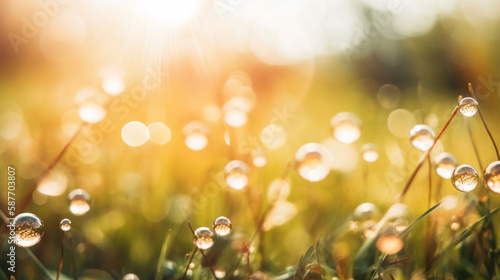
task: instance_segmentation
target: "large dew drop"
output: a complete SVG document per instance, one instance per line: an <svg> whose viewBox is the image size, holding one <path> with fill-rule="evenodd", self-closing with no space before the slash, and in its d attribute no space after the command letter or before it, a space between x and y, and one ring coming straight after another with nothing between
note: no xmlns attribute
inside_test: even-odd
<svg viewBox="0 0 500 280"><path fill-rule="evenodd" d="M464 192L468 192L472 190L477 186L478 180L478 174L476 170L472 166L466 165L459 165L453 172L451 179L453 186L458 190Z"/></svg>
<svg viewBox="0 0 500 280"><path fill-rule="evenodd" d="M440 154L435 158L434 163L436 169L436 173L441 177L445 179L450 179L452 176L452 174L455 169L458 165L458 161L457 160L453 155L454 154L444 152Z"/></svg>
<svg viewBox="0 0 500 280"><path fill-rule="evenodd" d="M463 115L466 117L471 117L475 115L477 113L478 109L478 105L477 101L474 98L468 97L464 98L459 102L459 109L462 115Z"/></svg>
<svg viewBox="0 0 500 280"><path fill-rule="evenodd" d="M214 234L209 228L205 227L201 227L197 229L196 229L194 233L193 240L194 244L200 249L204 250L208 249L213 246L214 242Z"/></svg>
<svg viewBox="0 0 500 280"><path fill-rule="evenodd" d="M361 122L359 118L355 115L351 113L347 112L341 112L336 115L331 119L330 124L334 137L339 141L347 144L355 142L359 138L361 134L360 125L361 127Z"/></svg>
<svg viewBox="0 0 500 280"><path fill-rule="evenodd" d="M69 202L70 204L69 209L74 215L79 216L83 215L89 211L90 209L90 195L84 190L80 189L76 189L71 192L70 192L68 196Z"/></svg>
<svg viewBox="0 0 500 280"><path fill-rule="evenodd" d="M14 240L15 244L21 247L30 247L40 242L41 239L44 233L44 225L41 219L37 216L31 213L23 213L16 216L12 222L15 227L14 233L15 232Z"/></svg>
<svg viewBox="0 0 500 280"><path fill-rule="evenodd" d="M500 161L496 161L488 165L484 172L484 177L485 183L488 188L488 189L497 194L500 194Z"/></svg>
<svg viewBox="0 0 500 280"><path fill-rule="evenodd" d="M230 234L232 227L231 221L227 218L223 216L216 218L215 221L213 223L213 229L216 235L217 234L219 236L226 236Z"/></svg>
<svg viewBox="0 0 500 280"><path fill-rule="evenodd" d="M419 150L424 151L425 151L429 150L432 146L434 142L435 136L434 131L429 126L420 124L413 127L410 132L409 138L412 145L414 147Z"/></svg>
<svg viewBox="0 0 500 280"><path fill-rule="evenodd" d="M301 177L309 181L313 182L317 182L322 180L329 174L332 164L332 159L333 157L327 148L320 144L316 143L309 143L304 145L298 149L295 155L296 166L299 173Z"/></svg>
<svg viewBox="0 0 500 280"><path fill-rule="evenodd" d="M71 228L71 221L69 219L65 218L66 219L61 220L60 225L61 230L65 231L69 231Z"/></svg>
<svg viewBox="0 0 500 280"><path fill-rule="evenodd" d="M244 162L239 160L233 160L226 165L224 171L226 181L229 186L233 189L239 190L247 186L249 180L248 176L249 176L250 169L248 165Z"/></svg>

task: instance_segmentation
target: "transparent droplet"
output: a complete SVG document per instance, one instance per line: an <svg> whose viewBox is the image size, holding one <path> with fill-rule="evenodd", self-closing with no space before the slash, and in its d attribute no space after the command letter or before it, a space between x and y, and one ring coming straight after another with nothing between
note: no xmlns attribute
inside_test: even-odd
<svg viewBox="0 0 500 280"><path fill-rule="evenodd" d="M484 178L486 185L493 193L500 194L500 161L496 161L488 165L484 172Z"/></svg>
<svg viewBox="0 0 500 280"><path fill-rule="evenodd" d="M265 156L264 150L259 148L252 150L251 154L252 158L252 162L254 166L258 167L262 167L266 165L267 163L267 159Z"/></svg>
<svg viewBox="0 0 500 280"><path fill-rule="evenodd" d="M61 220L60 225L61 230L65 231L69 231L71 228L71 221L69 219L65 218L66 219Z"/></svg>
<svg viewBox="0 0 500 280"><path fill-rule="evenodd" d="M360 125L361 127L361 120L355 115L351 113L347 112L341 112L336 115L331 119L330 124L331 128L333 132L333 136L339 141L347 144L355 142L359 138L361 134Z"/></svg>
<svg viewBox="0 0 500 280"><path fill-rule="evenodd" d="M300 176L305 179L312 182L317 182L322 180L329 174L332 164L333 159L331 154L327 148L320 144L316 143L309 143L300 147L297 151L295 155L296 166Z"/></svg>
<svg viewBox="0 0 500 280"><path fill-rule="evenodd" d="M375 229L377 224L375 221L371 220L368 220L364 222L362 227L363 231L363 235L367 238L370 238L374 236L375 234Z"/></svg>
<svg viewBox="0 0 500 280"><path fill-rule="evenodd" d="M183 128L183 133L185 136L185 142L186 146L192 150L197 151L201 150L207 146L208 140L207 136L209 131L206 125L198 121L193 121L186 124Z"/></svg>
<svg viewBox="0 0 500 280"><path fill-rule="evenodd" d="M221 279L225 277L226 273L226 271L221 269L216 269L214 272L216 277L219 279Z"/></svg>
<svg viewBox="0 0 500 280"><path fill-rule="evenodd" d="M81 119L86 122L91 123L96 123L101 121L105 117L106 113L105 109L98 103L94 101L90 100L88 101L87 101L78 109L78 113Z"/></svg>
<svg viewBox="0 0 500 280"><path fill-rule="evenodd" d="M395 219L397 220L393 222L393 226L395 230L399 233L400 233L407 229L407 228L409 224L407 220L402 218L398 218L399 219Z"/></svg>
<svg viewBox="0 0 500 280"><path fill-rule="evenodd" d="M450 228L452 231L456 231L460 229L462 225L462 222L460 218L456 216L453 216L451 220L450 227Z"/></svg>
<svg viewBox="0 0 500 280"><path fill-rule="evenodd" d="M213 225L213 229L216 235L217 234L219 236L226 236L230 234L232 227L231 221L227 218L223 216L221 216L214 220Z"/></svg>
<svg viewBox="0 0 500 280"><path fill-rule="evenodd" d="M150 136L149 131L147 126L142 123L138 121L131 121L124 125L121 132L121 136L124 142L131 147L135 147L140 146L144 144L149 140Z"/></svg>
<svg viewBox="0 0 500 280"><path fill-rule="evenodd" d="M458 162L456 158L455 158L453 154L444 152L440 154L435 158L434 163L436 170L437 174L441 177L445 179L450 179L454 170L458 166Z"/></svg>
<svg viewBox="0 0 500 280"><path fill-rule="evenodd" d="M364 222L362 221L373 220L378 220L379 216L380 216L380 212L378 208L375 204L371 203L361 203L354 211L353 217L354 215L354 220Z"/></svg>
<svg viewBox="0 0 500 280"><path fill-rule="evenodd" d="M41 239L44 233L44 225L41 219L37 216L31 213L23 213L18 215L13 219L12 223L15 227L14 243L21 247L30 247L40 242Z"/></svg>
<svg viewBox="0 0 500 280"><path fill-rule="evenodd" d="M290 181L291 180L283 179L276 179L271 182L268 192L268 200L269 202L273 202L277 200L285 200L289 195L291 190Z"/></svg>
<svg viewBox="0 0 500 280"><path fill-rule="evenodd" d="M80 189L76 189L72 191L68 195L70 206L69 205L70 213L71 211L74 215L79 216L83 215L86 213L90 210L90 195L84 190Z"/></svg>
<svg viewBox="0 0 500 280"><path fill-rule="evenodd" d="M460 165L454 170L452 174L451 181L454 187L458 190L464 192L468 192L472 190L477 186L478 180L478 174L476 170L472 166L466 165Z"/></svg>
<svg viewBox="0 0 500 280"><path fill-rule="evenodd" d="M122 279L123 280L140 280L140 279L137 275L133 273L128 273L130 274L126 274Z"/></svg>
<svg viewBox="0 0 500 280"><path fill-rule="evenodd" d="M249 180L249 176L250 170L248 166L245 162L238 160L233 160L226 165L224 171L226 181L229 186L234 189L238 190L243 188L247 186Z"/></svg>
<svg viewBox="0 0 500 280"><path fill-rule="evenodd" d="M375 162L378 158L379 157L378 152L378 147L375 145L370 143L366 143L368 144L363 145L362 150L362 155L364 160L368 162Z"/></svg>
<svg viewBox="0 0 500 280"><path fill-rule="evenodd" d="M425 151L429 150L432 146L434 142L435 136L434 131L429 126L420 124L413 127L410 132L409 138L412 145L414 147L419 150L424 151Z"/></svg>
<svg viewBox="0 0 500 280"><path fill-rule="evenodd" d="M466 117L470 117L474 116L477 113L478 109L478 104L476 100L474 98L470 97L464 97L459 103L459 109L462 115Z"/></svg>
<svg viewBox="0 0 500 280"><path fill-rule="evenodd" d="M200 249L204 250L208 249L213 246L214 242L214 234L209 228L205 227L201 227L197 229L196 229L194 233L193 241L196 246Z"/></svg>
<svg viewBox="0 0 500 280"><path fill-rule="evenodd" d="M381 236L377 239L376 244L377 247L381 252L386 253L390 255L398 253L403 247L404 245L403 240L398 236L394 234L386 234Z"/></svg>

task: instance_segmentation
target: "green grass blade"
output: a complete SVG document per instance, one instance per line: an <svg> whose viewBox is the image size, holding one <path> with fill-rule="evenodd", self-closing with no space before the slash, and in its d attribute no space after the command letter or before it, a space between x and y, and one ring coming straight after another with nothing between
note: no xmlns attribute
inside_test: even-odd
<svg viewBox="0 0 500 280"><path fill-rule="evenodd" d="M166 235L163 243L158 261L156 272L155 280L161 280L163 277L163 264L165 260L168 250L171 237L172 230L170 229L169 228Z"/></svg>
<svg viewBox="0 0 500 280"><path fill-rule="evenodd" d="M416 219L401 233L401 237L403 237L409 233L416 224L426 217L435 210L441 205L441 202L439 202L433 206L426 211Z"/></svg>

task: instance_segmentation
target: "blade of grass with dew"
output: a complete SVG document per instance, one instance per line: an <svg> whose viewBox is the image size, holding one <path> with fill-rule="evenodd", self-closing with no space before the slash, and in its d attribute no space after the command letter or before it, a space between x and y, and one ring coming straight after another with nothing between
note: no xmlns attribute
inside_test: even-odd
<svg viewBox="0 0 500 280"><path fill-rule="evenodd" d="M168 252L169 246L170 241L171 237L172 230L170 229L168 230L163 243L158 261L156 272L155 280L160 280L164 277L162 275L163 273L163 264L165 260L167 252Z"/></svg>
<svg viewBox="0 0 500 280"><path fill-rule="evenodd" d="M296 280L301 280L303 279L306 272L306 269L307 265L312 264L315 259L315 251L313 246L311 245L307 250L305 254L300 258L296 271L295 275L293 279Z"/></svg>
<svg viewBox="0 0 500 280"><path fill-rule="evenodd" d="M468 237L477 230L482 223L488 221L492 216L498 212L498 208L495 208L495 209L475 222L475 223L464 230L451 241L435 258L431 260L431 267L436 264L438 260L442 257L449 251L465 240Z"/></svg>
<svg viewBox="0 0 500 280"><path fill-rule="evenodd" d="M438 203L434 205L427 210L413 221L404 231L400 234L401 238L407 235L413 228L413 227L430 214L435 210L441 205L441 202L438 202ZM380 273L381 265L387 256L387 254L383 253L378 260L377 265L376 267L378 276L381 277L379 273Z"/></svg>

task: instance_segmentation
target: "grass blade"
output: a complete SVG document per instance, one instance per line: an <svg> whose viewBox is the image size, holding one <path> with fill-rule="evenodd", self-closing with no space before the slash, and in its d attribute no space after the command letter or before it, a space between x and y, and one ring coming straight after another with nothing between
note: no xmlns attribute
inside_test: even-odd
<svg viewBox="0 0 500 280"><path fill-rule="evenodd" d="M166 235L163 243L158 261L156 272L155 280L161 280L163 277L163 264L167 254L171 237L172 230L170 229L169 228Z"/></svg>

